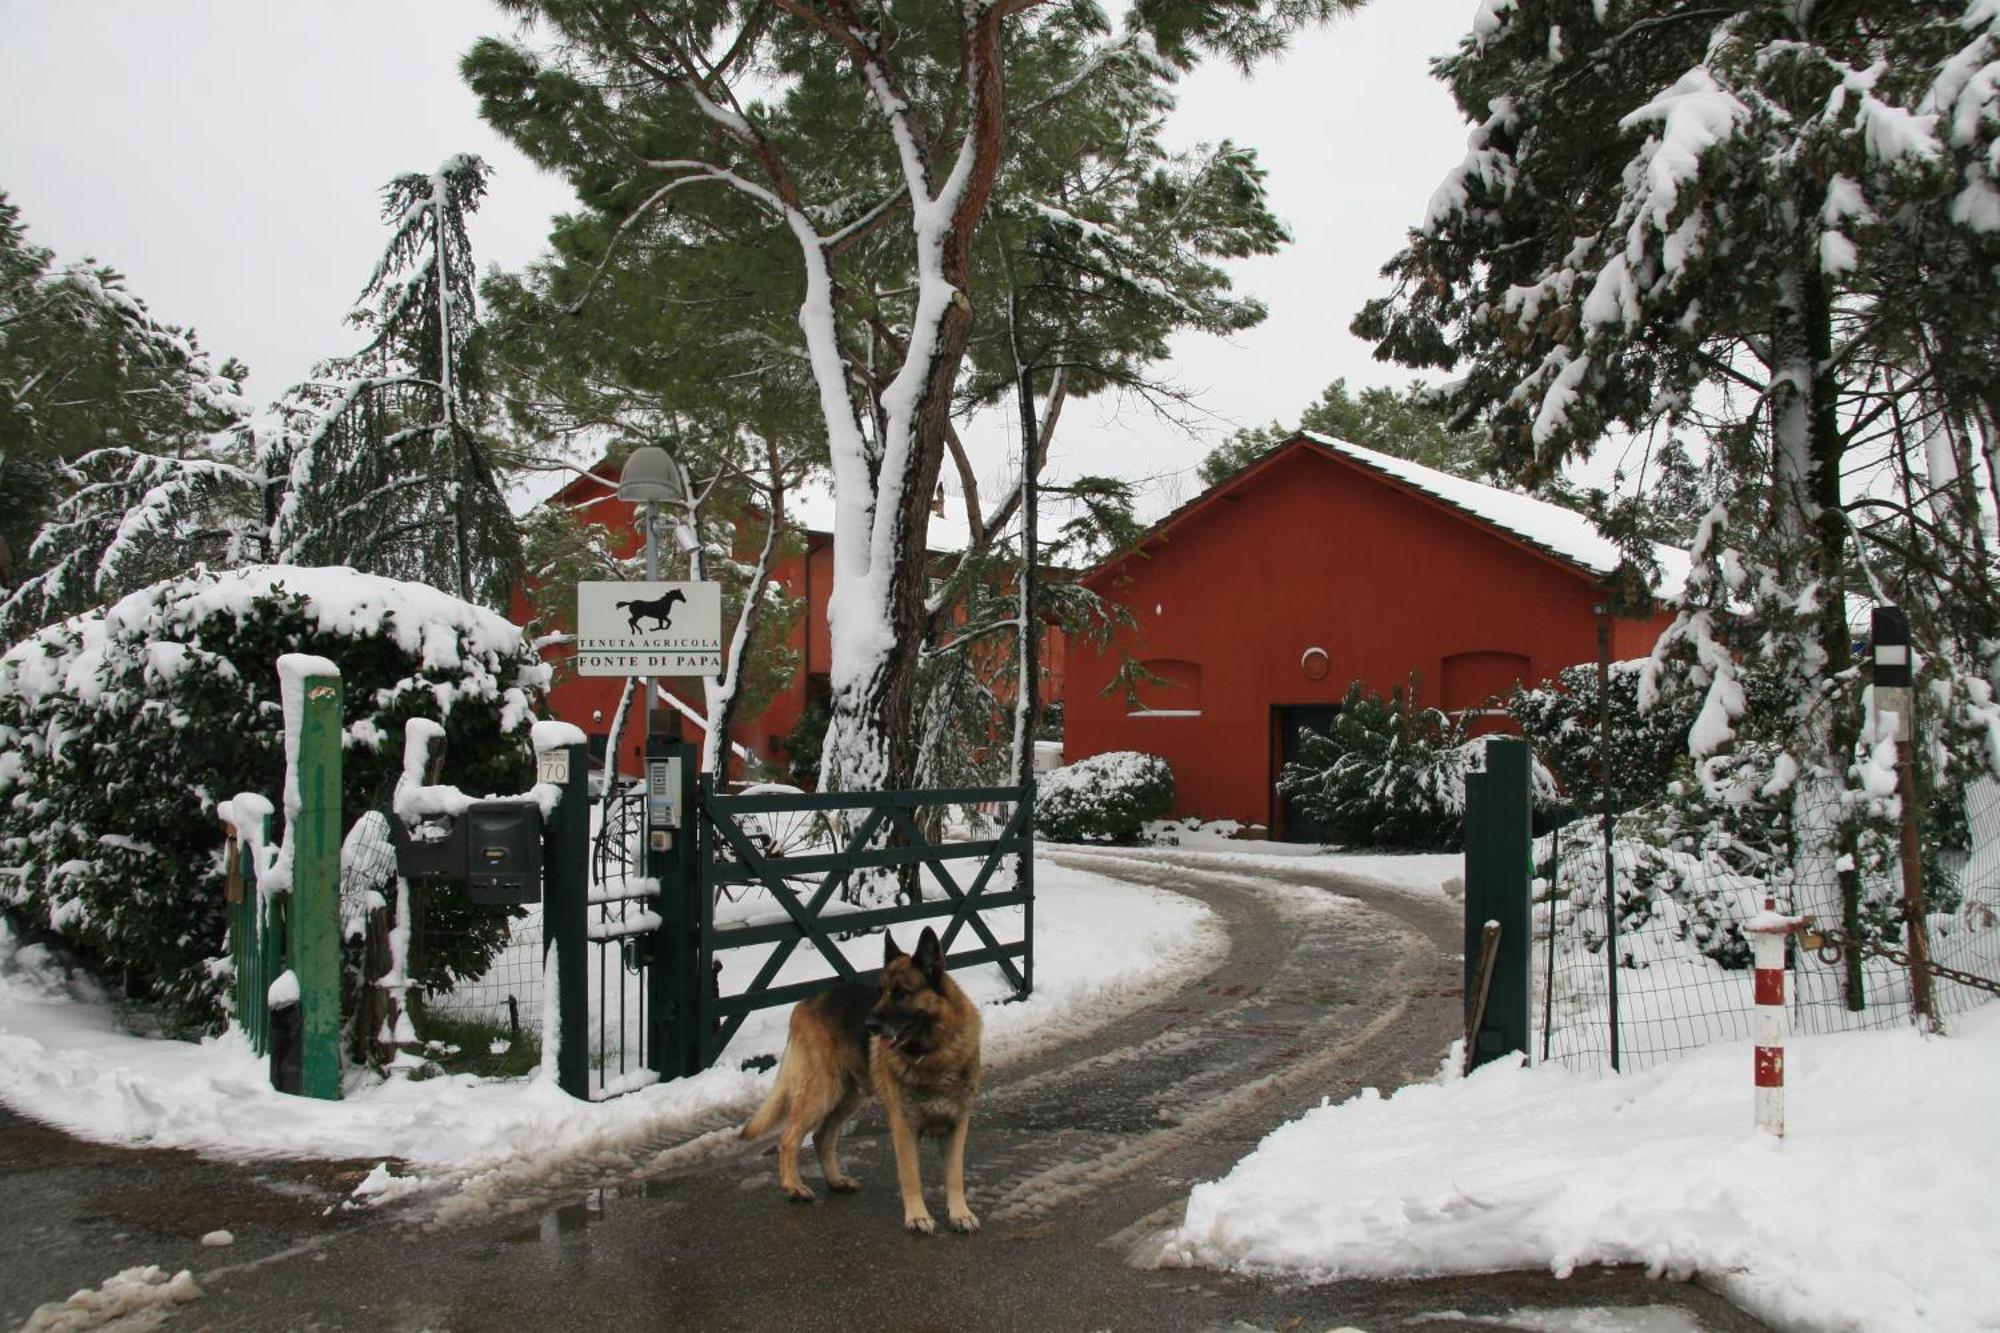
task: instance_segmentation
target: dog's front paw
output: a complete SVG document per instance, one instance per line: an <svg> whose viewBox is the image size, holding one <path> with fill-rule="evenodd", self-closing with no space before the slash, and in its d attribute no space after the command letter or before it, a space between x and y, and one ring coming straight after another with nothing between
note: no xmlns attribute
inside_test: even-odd
<svg viewBox="0 0 2000 1333"><path fill-rule="evenodd" d="M829 1190L836 1193L852 1193L861 1190L861 1182L856 1178L849 1176L829 1177L827 1183Z"/></svg>
<svg viewBox="0 0 2000 1333"><path fill-rule="evenodd" d="M935 1223L933 1217L927 1211L905 1216L905 1230L914 1235L930 1235L935 1233Z"/></svg>
<svg viewBox="0 0 2000 1333"><path fill-rule="evenodd" d="M954 1231L967 1234L977 1232L981 1226L978 1217L967 1208L949 1213L949 1223Z"/></svg>
<svg viewBox="0 0 2000 1333"><path fill-rule="evenodd" d="M806 1203L814 1202L815 1193L807 1186L802 1183L798 1185L785 1185L781 1186L783 1192L788 1199L795 1202Z"/></svg>

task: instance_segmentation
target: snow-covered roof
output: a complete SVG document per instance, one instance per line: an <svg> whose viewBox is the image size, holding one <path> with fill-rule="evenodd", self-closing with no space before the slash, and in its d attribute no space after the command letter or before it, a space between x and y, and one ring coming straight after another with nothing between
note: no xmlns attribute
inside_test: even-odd
<svg viewBox="0 0 2000 1333"><path fill-rule="evenodd" d="M1542 552L1591 573L1607 577L1617 570L1622 559L1617 545L1602 535L1587 516L1551 503L1458 476L1315 432L1302 432L1295 437L1477 519ZM1656 542L1652 548L1661 570L1655 593L1664 597L1677 596L1684 588L1690 564L1687 552ZM1154 532L1194 509L1212 490L1167 518ZM1213 489L1224 489L1257 468L1253 466Z"/></svg>
<svg viewBox="0 0 2000 1333"><path fill-rule="evenodd" d="M1471 480L1314 432L1301 432L1306 439L1484 521L1544 551L1601 576L1611 576L1623 559L1619 547L1600 532L1590 518L1573 510L1528 496ZM1654 542L1653 554L1660 567L1659 595L1671 597L1683 591L1691 562L1686 550Z"/></svg>

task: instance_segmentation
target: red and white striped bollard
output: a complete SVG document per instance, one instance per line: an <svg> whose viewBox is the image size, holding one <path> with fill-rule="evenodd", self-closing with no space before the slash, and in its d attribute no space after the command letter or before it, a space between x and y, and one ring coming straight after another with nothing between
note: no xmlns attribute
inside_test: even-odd
<svg viewBox="0 0 2000 1333"><path fill-rule="evenodd" d="M1778 1137L1784 1137L1784 1049L1788 1026L1785 1002L1785 939L1803 924L1803 919L1777 913L1774 899L1766 897L1763 911L1743 924L1743 931L1751 936L1755 967L1756 1041L1754 1061L1755 1127Z"/></svg>

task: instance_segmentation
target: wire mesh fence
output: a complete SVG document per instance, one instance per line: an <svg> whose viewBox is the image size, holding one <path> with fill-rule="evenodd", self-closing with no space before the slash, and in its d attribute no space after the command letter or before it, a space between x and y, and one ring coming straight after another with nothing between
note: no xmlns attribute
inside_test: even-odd
<svg viewBox="0 0 2000 1333"><path fill-rule="evenodd" d="M456 981L449 989L423 995L417 1004L423 1016L438 1016L491 1031L510 1040L537 1040L542 1027L544 994L543 922L541 905L523 907L521 916L511 921L506 941L489 965L477 977ZM428 915L420 907L414 911L411 946L414 957L428 949L461 948L468 942L448 929L422 927ZM418 1022L419 1036L426 1035L421 1017Z"/></svg>
<svg viewBox="0 0 2000 1333"><path fill-rule="evenodd" d="M1898 901L1902 866L1894 857L1864 866L1822 857L1817 868L1797 857L1752 857L1643 839L1617 825L1608 846L1599 820L1580 819L1537 841L1534 912L1534 1055L1579 1070L1641 1070L1713 1042L1753 1040L1756 1032L1750 945L1738 927L1772 898L1779 910L1811 912L1820 924L1838 926L1839 877L1851 872L1869 902ZM1987 779L1973 786L1966 801L1967 846L1938 857L1938 891L1925 921L1931 959L1944 967L2000 983L2000 784ZM1913 1021L1911 972L1904 963L1864 951L1858 960L1794 941L1787 950L1787 1004L1793 1032L1814 1034L1905 1026ZM1943 1023L1995 997L1985 988L1940 977L1931 984L1935 1014ZM1869 933L1894 946L1902 937L1878 922Z"/></svg>

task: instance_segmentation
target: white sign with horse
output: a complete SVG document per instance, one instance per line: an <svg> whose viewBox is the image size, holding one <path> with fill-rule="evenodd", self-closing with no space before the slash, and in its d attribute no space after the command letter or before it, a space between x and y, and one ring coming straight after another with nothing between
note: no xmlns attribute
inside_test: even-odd
<svg viewBox="0 0 2000 1333"><path fill-rule="evenodd" d="M721 585L715 582L578 582L576 655L579 673L588 676L712 676L722 674Z"/></svg>

